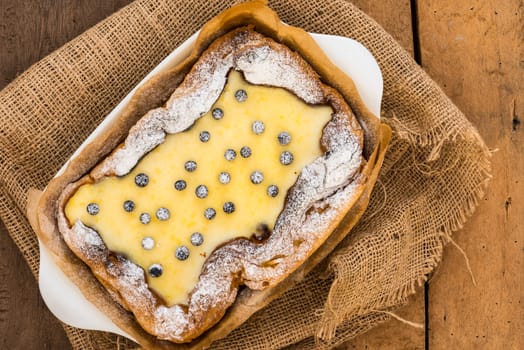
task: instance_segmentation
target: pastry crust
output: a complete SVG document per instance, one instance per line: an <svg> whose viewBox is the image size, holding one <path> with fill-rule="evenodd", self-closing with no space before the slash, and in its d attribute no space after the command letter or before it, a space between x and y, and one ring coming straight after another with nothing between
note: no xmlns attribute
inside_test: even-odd
<svg viewBox="0 0 524 350"><path fill-rule="evenodd" d="M189 342L220 320L227 308L234 302L239 286L244 285L255 291L273 287L295 269L325 241L330 232L327 228L343 214L338 208L350 200L367 178L359 173L365 162L362 156L362 131L352 112L339 94L321 82L317 75L296 53L247 27L240 27L215 40L195 64L182 83L175 91L165 106L149 111L130 131L125 142L87 176L67 186L58 201L58 227L70 249L90 267L100 281L116 295L116 299L127 309L131 311L144 329L157 337L175 342ZM325 127L320 141L324 154L302 170L295 184L288 192L284 208L277 220L273 233L263 244L240 237L216 249L205 262L198 282L189 297L188 305L175 305L168 307L149 289L142 269L128 260L109 251L98 233L81 222L69 223L63 210L71 195L85 182L95 182L107 176L127 174L141 158L163 141L166 134L184 131L211 108L223 89L229 69L239 69L251 83L282 87L290 90L309 104L330 104L334 111L330 121Z"/></svg>
<svg viewBox="0 0 524 350"><path fill-rule="evenodd" d="M205 347L213 340L224 336L257 310L282 293L334 248L364 211L389 138L389 129L380 126L378 120L366 110L348 77L340 79L338 70L319 52L310 37L299 29L282 25L275 14L260 2L237 5L204 25L192 55L173 71L154 78L138 91L124 114L111 129L101 135L71 162L63 175L54 179L40 198L37 206L30 202L28 214L41 240L50 248L58 263L91 300L125 330L147 347ZM309 104L328 103L334 108L333 117L324 130L321 144L326 153L303 170L288 194L285 207L277 221L274 233L262 244L245 239L236 239L218 248L206 261L198 282L190 296L188 305L165 306L147 287L142 269L125 258L111 253L97 233L80 222L69 223L64 214L64 205L77 188L86 182L97 181L106 176L127 174L140 158L163 141L166 133L175 133L187 129L202 113L207 111L223 88L226 74L232 68L242 71L250 83L285 87ZM295 69L294 81L278 80L278 69ZM192 98L190 93L204 89L206 98ZM90 269L105 289L98 289ZM188 97L191 101L191 109L183 108ZM186 345L175 345L155 338L168 340ZM248 287L238 292L240 284ZM78 258L88 265L88 270ZM125 309L133 312L133 318ZM77 276L88 276L86 280Z"/></svg>

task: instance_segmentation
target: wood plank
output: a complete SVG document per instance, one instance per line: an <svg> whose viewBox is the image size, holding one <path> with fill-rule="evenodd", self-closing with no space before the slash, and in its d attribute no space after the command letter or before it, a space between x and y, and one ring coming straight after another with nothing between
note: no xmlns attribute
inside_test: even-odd
<svg viewBox="0 0 524 350"><path fill-rule="evenodd" d="M524 311L522 301L523 294L524 230L521 223L524 216L524 137L521 122L524 115L524 68L523 53L524 29L523 6L521 0L483 1L423 0L418 3L420 42L423 66L474 124L489 146L498 150L493 157L493 178L489 190L477 211L461 231L454 235L455 242L463 248L469 259L477 284L472 283L463 257L456 248L449 246L445 251L441 268L429 284L429 349L524 349L524 332L522 326Z"/></svg>
<svg viewBox="0 0 524 350"><path fill-rule="evenodd" d="M36 282L27 265L3 226L0 225L0 308L0 349L67 349L71 347L59 322L47 309L41 299Z"/></svg>
<svg viewBox="0 0 524 350"><path fill-rule="evenodd" d="M0 89L35 62L131 1L132 0L94 0L90 1L72 0L45 0L40 1L28 0L1 0L0 5L0 68ZM20 253L2 225L0 226L0 349L67 349L71 347L61 325L47 309L40 297L36 282Z"/></svg>
<svg viewBox="0 0 524 350"><path fill-rule="evenodd" d="M341 346L340 349L388 349L395 350L399 349L412 350L419 350L424 349L425 335L423 330L414 328L407 325L396 320L392 319L361 335ZM400 1L392 0L383 0L379 5L376 1L368 0L354 0L353 3L360 9L377 21L387 31L409 52L414 56L413 38L410 0L405 0ZM407 305L395 313L409 321L424 324L425 320L425 301L424 292L421 288L414 297L412 297Z"/></svg>
<svg viewBox="0 0 524 350"><path fill-rule="evenodd" d="M0 24L0 64L0 89L29 67L29 66L125 5L131 2L131 0L92 0L88 1L74 0L44 0L40 1L30 0L1 0L0 5L0 16L2 20Z"/></svg>
<svg viewBox="0 0 524 350"><path fill-rule="evenodd" d="M399 321L400 320L392 319L381 324L367 332L348 342L336 350L353 350L370 349L393 350L423 350L425 347L425 334L423 329L416 328ZM424 303L425 296L423 290L418 290L416 294L409 298L408 304L400 309L393 312L398 316L408 321L420 324L424 324L425 320Z"/></svg>
<svg viewBox="0 0 524 350"><path fill-rule="evenodd" d="M402 47L412 54L414 54L412 24L411 9L410 0L381 0L380 2L369 0L351 0L350 2L372 18L377 22L390 34L399 42Z"/></svg>

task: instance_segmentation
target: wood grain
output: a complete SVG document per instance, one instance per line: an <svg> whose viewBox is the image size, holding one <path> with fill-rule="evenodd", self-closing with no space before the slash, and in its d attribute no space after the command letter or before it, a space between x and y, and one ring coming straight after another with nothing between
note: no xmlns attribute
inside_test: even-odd
<svg viewBox="0 0 524 350"><path fill-rule="evenodd" d="M18 250L7 234L3 226L0 226L0 281L0 337L0 349L68 349L70 345L60 324L50 313L42 302L33 276Z"/></svg>
<svg viewBox="0 0 524 350"><path fill-rule="evenodd" d="M381 0L380 2L369 0L353 0L352 3L372 18L399 42L402 47L412 54L414 54L413 35L412 26L411 7L410 0Z"/></svg>
<svg viewBox="0 0 524 350"><path fill-rule="evenodd" d="M423 329L413 327L395 319L391 319L348 342L336 350L353 350L370 349L393 350L421 350L425 349L425 334ZM423 290L419 290L416 294L409 298L408 304L404 307L395 311L395 314L407 321L417 323L423 325L425 321L424 302L425 295Z"/></svg>
<svg viewBox="0 0 524 350"><path fill-rule="evenodd" d="M87 1L73 0L0 0L0 48L0 89L34 63L103 19L131 1L132 0L93 0Z"/></svg>
<svg viewBox="0 0 524 350"><path fill-rule="evenodd" d="M524 213L524 130L520 124L524 114L524 31L523 4L521 0L459 2L451 0L419 1L420 48L423 66L474 124L490 147L497 150L493 155L493 179L489 190L477 211L461 231L454 235L454 239L467 255L478 286L473 285L463 257L456 248L449 246L445 251L441 268L429 284L429 349L524 349L524 333L522 325L524 318L523 296L524 230L522 224Z"/></svg>
<svg viewBox="0 0 524 350"><path fill-rule="evenodd" d="M360 349L375 349L394 350L398 349L411 350L419 350L424 349L425 339L425 335L424 330L414 328L393 319L349 341L339 349L355 350ZM364 0L354 0L353 3L363 11L374 19L400 43L404 49L414 55L413 35L410 0L397 1L393 0L385 0L381 1L378 7L376 1ZM396 312L400 316L409 321L425 324L425 301L424 290L420 289L410 300L409 304Z"/></svg>
<svg viewBox="0 0 524 350"><path fill-rule="evenodd" d="M35 62L125 5L131 2L130 0L92 0L88 1L76 0L0 0L0 89ZM47 309L40 297L37 284L20 253L2 225L0 225L0 349L58 349L63 350L72 348L61 325Z"/></svg>

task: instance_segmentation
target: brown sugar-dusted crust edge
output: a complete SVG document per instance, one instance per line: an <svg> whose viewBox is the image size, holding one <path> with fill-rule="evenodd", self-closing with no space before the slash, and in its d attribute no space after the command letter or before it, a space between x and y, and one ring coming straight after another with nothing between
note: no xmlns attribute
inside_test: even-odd
<svg viewBox="0 0 524 350"><path fill-rule="evenodd" d="M281 25L276 14L259 2L240 5L225 12L209 22L203 29L194 51L188 59L172 71L155 77L139 90L121 118L116 123L118 127L112 128L92 143L82 155L70 164L64 175L52 181L40 199L38 209L39 219L32 222L41 239L52 252L61 267L71 279L82 284L85 295L143 345L147 347L187 348L206 346L214 339L223 337L250 315L291 286L290 282L298 279L333 249L363 212L380 166L389 137L389 129L384 126L379 128L379 121L365 109L351 81L336 73L322 74L324 70L332 73L328 59L318 55L319 49L309 36L302 31ZM78 174L86 173L101 159L122 141L130 126L146 111L163 103L178 84L199 55L214 38L238 26L253 23L256 30L286 44L300 53L320 74L324 82L339 89L354 110L366 132L365 144L368 163L363 172L369 179L359 195L359 199L351 208L339 227L306 263L275 288L261 292L256 292L246 289L240 293L235 303L218 325L191 343L184 345L177 345L157 340L145 333L125 310L116 304L97 282L85 265L68 250L57 231L53 204L66 185L78 179ZM29 216L34 218L35 214L34 204L30 206Z"/></svg>

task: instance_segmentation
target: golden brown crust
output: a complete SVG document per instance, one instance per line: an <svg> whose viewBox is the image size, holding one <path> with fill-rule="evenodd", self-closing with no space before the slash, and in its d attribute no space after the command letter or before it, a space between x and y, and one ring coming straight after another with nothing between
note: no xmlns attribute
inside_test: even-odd
<svg viewBox="0 0 524 350"><path fill-rule="evenodd" d="M149 290L142 270L125 259L110 252L96 232L80 223L68 222L64 213L65 204L79 187L107 176L120 175L120 153L127 155L122 162L127 165L130 157L141 158L149 149L140 135L147 134L149 141L152 130L147 126L175 124L183 119L172 119L173 109L168 111L170 105L176 106L176 101L169 100L166 107L148 112L131 130L124 144L97 166L91 174L66 187L59 199L57 216L59 229L70 249L88 265L100 281L114 296L119 303L132 312L145 330L160 338L176 342L189 342L220 320L229 305L234 301L239 285L259 290L273 287L299 266L329 235L343 213L334 208L338 205L347 203L366 179L358 174L364 161L361 156L362 134L359 124L342 98L335 90L321 83L316 74L296 53L246 27L240 27L215 40L196 63L173 95L185 98L199 86L196 96L208 96L204 87L212 86L219 79L214 72L219 71L225 75L230 69L228 62L236 69L244 68L247 78L261 79L268 84L282 84L311 103L327 103L333 107L332 119L324 129L321 141L325 154L303 170L294 186L289 190L285 207L278 219L272 236L263 245L243 239L232 240L214 251L205 262L198 283L189 296L188 304L165 307L160 298ZM339 201L331 201L333 193L350 183L351 187ZM152 118L165 116L161 123L150 123ZM286 70L285 80L279 73L283 66ZM128 149L144 152L129 155ZM191 100L191 108L202 103ZM218 94L224 86L214 86ZM137 150L132 142L140 139ZM332 175L345 168L344 172L334 177ZM184 109L182 115L187 116L191 113ZM318 215L317 207L322 207L322 214ZM194 115L201 116L200 111L194 111ZM329 175L324 169L333 169ZM317 177L323 181L312 181ZM288 237L293 237L293 243L289 241Z"/></svg>
<svg viewBox="0 0 524 350"><path fill-rule="evenodd" d="M378 119L369 113L361 101L351 80L339 72L320 51L310 37L299 29L282 25L275 13L257 2L240 5L225 12L209 22L203 29L192 54L180 65L170 72L156 76L139 89L130 105L112 127L90 144L84 152L70 164L64 174L52 181L40 198L37 212L33 208L28 215L34 218L38 214L38 220L32 220L32 224L42 241L48 246L59 265L73 281L79 285L89 299L114 320L117 324L147 347L168 348L198 348L207 346L214 340L224 336L255 312L282 293L330 252L356 222L365 209L382 160L389 137L389 128L379 126ZM158 340L148 335L124 309L112 301L111 297L100 286L89 270L64 243L57 226L56 213L60 195L67 197L64 191L67 185L77 180L91 169L123 140L129 129L146 111L162 105L203 52L216 37L245 24L254 25L256 30L298 51L319 74L324 82L336 88L351 106L365 130L365 154L368 162L361 172L364 182L356 191L353 198L331 223L327 230L332 233L319 249L306 261L291 274L273 288L262 291L255 291L247 288L239 293L234 304L216 326L187 345L176 345ZM127 308L131 308L113 287L112 276L101 276L106 269L94 268L103 284L119 302ZM214 318L221 318L223 311L209 310L211 316L218 311ZM113 257L113 264L123 263L117 258Z"/></svg>

